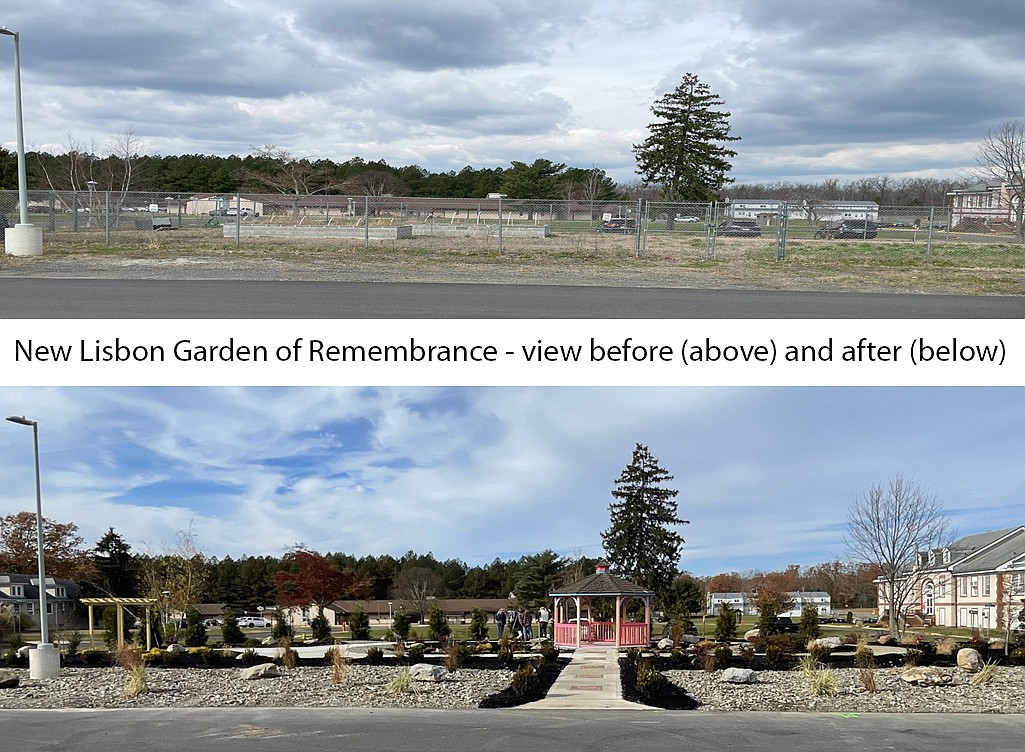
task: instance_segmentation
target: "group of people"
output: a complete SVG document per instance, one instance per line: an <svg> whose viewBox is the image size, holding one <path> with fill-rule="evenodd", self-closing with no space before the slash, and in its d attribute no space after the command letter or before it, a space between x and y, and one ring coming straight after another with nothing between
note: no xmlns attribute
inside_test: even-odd
<svg viewBox="0 0 1025 752"><path fill-rule="evenodd" d="M550 621L550 612L545 606L541 606L535 614L526 608L518 610L510 606L503 610L498 610L495 614L495 622L497 626L499 640L507 632L514 639L530 640L534 639L533 625L536 620L538 628L536 636L540 638L549 637L548 628Z"/></svg>

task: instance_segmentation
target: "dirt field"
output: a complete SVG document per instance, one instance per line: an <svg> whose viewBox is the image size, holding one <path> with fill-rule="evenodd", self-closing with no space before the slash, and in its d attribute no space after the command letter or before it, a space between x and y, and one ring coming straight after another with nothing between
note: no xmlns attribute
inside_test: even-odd
<svg viewBox="0 0 1025 752"><path fill-rule="evenodd" d="M421 238L399 241L372 241L368 250L362 241L323 241L300 244L278 240L246 240L240 248L215 230L182 230L171 232L115 232L108 247L102 232L45 233L43 257L0 257L0 276L40 277L374 281L402 281L696 288L710 288L1018 295L1025 294L1025 250L1018 246L936 246L928 259L921 245L879 242L791 243L785 261L775 261L773 244L765 239L719 239L714 259L708 259L701 239L650 237L644 257L638 258L633 237L573 234L537 240L505 239L501 255L493 238Z"/></svg>

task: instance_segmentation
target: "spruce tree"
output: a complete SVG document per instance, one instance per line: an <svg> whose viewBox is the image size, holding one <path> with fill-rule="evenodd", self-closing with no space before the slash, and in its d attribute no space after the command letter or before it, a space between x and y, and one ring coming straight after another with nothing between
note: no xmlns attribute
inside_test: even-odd
<svg viewBox="0 0 1025 752"><path fill-rule="evenodd" d="M729 112L719 109L725 102L693 74L687 73L676 88L656 101L651 110L659 120L649 125L649 136L641 145L633 145L638 164L637 171L645 183L661 185L665 200L703 202L717 200L723 187L732 180L727 177L733 165L727 160L737 153L725 147L724 143L741 139L730 135Z"/></svg>
<svg viewBox="0 0 1025 752"><path fill-rule="evenodd" d="M675 499L679 491L664 486L674 477L661 467L645 446L637 444L630 462L615 482L615 487L611 493L615 500L610 505L610 527L602 533L603 545L614 570L636 583L661 595L666 591L677 574L677 568L684 539L674 528L688 522L678 517Z"/></svg>

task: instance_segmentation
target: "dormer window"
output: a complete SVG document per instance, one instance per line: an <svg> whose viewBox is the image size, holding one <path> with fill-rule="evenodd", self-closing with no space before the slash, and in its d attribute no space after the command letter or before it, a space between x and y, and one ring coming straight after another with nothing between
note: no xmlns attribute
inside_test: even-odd
<svg viewBox="0 0 1025 752"><path fill-rule="evenodd" d="M951 556L950 551L947 547L942 550L942 563L946 564L950 563Z"/></svg>
<svg viewBox="0 0 1025 752"><path fill-rule="evenodd" d="M11 585L11 597L17 598L24 597L24 587L21 585Z"/></svg>
<svg viewBox="0 0 1025 752"><path fill-rule="evenodd" d="M936 554L934 550L930 550L928 554L928 565L933 567L936 563Z"/></svg>

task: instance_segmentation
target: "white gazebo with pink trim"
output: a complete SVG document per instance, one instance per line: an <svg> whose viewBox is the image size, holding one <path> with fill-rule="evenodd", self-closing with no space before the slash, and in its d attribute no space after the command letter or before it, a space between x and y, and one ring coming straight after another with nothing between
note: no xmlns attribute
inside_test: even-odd
<svg viewBox="0 0 1025 752"><path fill-rule="evenodd" d="M599 563L594 574L579 581L555 590L549 594L554 600L554 644L561 648L578 648L584 645L605 645L618 647L647 647L650 643L651 608L654 592L609 573L609 564ZM593 606L596 599L615 599L613 621L596 621L593 617ZM627 614L627 607L634 599L644 604L644 621L631 621Z"/></svg>

